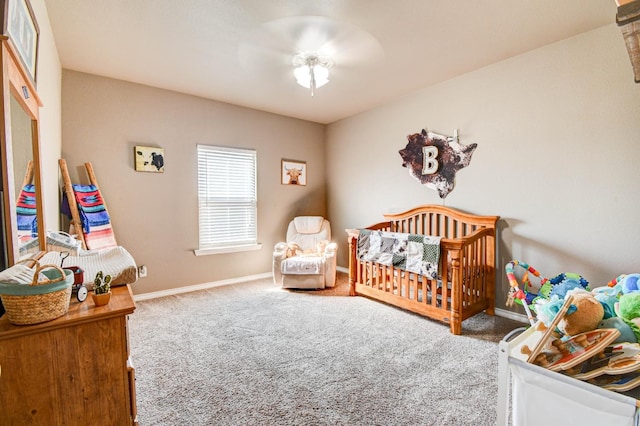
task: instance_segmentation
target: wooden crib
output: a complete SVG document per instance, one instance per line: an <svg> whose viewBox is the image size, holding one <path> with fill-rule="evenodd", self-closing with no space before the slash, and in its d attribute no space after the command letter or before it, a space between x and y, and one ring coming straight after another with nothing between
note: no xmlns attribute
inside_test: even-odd
<svg viewBox="0 0 640 426"><path fill-rule="evenodd" d="M460 335L462 331L462 321L482 311L493 316L495 305L495 268L496 226L499 216L480 216L464 213L451 208L435 205L423 205L402 213L384 215L386 220L364 229L436 236L441 236L438 279L430 279L419 274L357 258L359 230L348 230L350 296L362 295L438 320L449 323L452 334Z"/></svg>

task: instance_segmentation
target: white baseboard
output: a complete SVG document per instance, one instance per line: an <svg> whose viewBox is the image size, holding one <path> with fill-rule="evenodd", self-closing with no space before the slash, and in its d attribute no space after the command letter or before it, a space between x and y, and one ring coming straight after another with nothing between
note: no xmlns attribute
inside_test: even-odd
<svg viewBox="0 0 640 426"><path fill-rule="evenodd" d="M258 279L262 279L272 277L272 271L260 274L230 279L181 287L158 291L139 294L134 295L134 300L137 301L148 300L168 296L186 293L206 289L227 285L239 283ZM337 266L337 270L348 274L348 268Z"/></svg>
<svg viewBox="0 0 640 426"><path fill-rule="evenodd" d="M271 271L266 273L241 277L231 279L205 283L159 291L134 295L134 300L137 301L148 300L168 296L186 293L201 290L222 286L244 282L254 280L272 277Z"/></svg>
<svg viewBox="0 0 640 426"><path fill-rule="evenodd" d="M517 313L503 309L497 308L495 308L495 312L496 316L504 317L507 318L524 323L528 324L529 323L528 319L526 315Z"/></svg>

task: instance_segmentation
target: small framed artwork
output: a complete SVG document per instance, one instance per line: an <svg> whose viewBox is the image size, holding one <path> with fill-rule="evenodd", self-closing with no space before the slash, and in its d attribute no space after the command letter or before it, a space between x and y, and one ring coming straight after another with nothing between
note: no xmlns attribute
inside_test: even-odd
<svg viewBox="0 0 640 426"><path fill-rule="evenodd" d="M29 0L0 0L0 8L2 23L2 33L9 37L26 69L29 76L34 83L36 79L37 60L39 36L39 28L32 8Z"/></svg>
<svg viewBox="0 0 640 426"><path fill-rule="evenodd" d="M164 149L155 147L134 146L134 157L135 169L136 171L151 172L164 172Z"/></svg>
<svg viewBox="0 0 640 426"><path fill-rule="evenodd" d="M294 185L305 186L307 183L307 167L306 162L291 160L282 159L281 164L281 183L285 185Z"/></svg>

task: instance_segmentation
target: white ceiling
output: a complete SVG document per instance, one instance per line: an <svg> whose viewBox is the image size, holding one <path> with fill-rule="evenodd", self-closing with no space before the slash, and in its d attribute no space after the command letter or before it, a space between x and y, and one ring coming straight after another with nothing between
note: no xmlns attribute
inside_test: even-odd
<svg viewBox="0 0 640 426"><path fill-rule="evenodd" d="M370 109L411 92L542 46L615 22L615 0L213 0L45 0L63 68L139 83L321 123L329 123ZM329 83L311 97L309 91L296 84L290 60L297 50L321 49L331 49L335 60ZM325 46L312 46L321 40Z"/></svg>

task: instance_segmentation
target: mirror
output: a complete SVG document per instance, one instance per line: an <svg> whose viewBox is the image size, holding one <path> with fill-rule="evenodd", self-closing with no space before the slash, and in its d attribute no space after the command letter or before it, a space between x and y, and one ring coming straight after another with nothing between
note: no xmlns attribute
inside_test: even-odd
<svg viewBox="0 0 640 426"><path fill-rule="evenodd" d="M2 127L0 131L0 151L2 174L2 230L3 256L0 260L5 268L12 265L21 258L32 256L46 249L46 229L43 214L43 201L40 180L39 138L38 111L41 104L33 83L26 75L22 65L8 40L3 38L0 54L2 64L8 75L1 79L2 91L2 101L0 105L0 116L2 116ZM25 181L25 176L33 185L25 195L29 202L29 216L18 219L17 206ZM30 224L32 229L17 229L26 223ZM28 172L31 164L34 173Z"/></svg>
<svg viewBox="0 0 640 426"><path fill-rule="evenodd" d="M20 258L31 256L40 250L37 239L38 230L37 225L37 212L35 194L35 186L33 182L33 153L31 127L31 119L22 108L15 98L11 96L10 104L12 148L13 153L14 189L16 197L17 240Z"/></svg>

